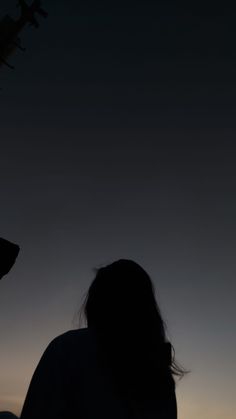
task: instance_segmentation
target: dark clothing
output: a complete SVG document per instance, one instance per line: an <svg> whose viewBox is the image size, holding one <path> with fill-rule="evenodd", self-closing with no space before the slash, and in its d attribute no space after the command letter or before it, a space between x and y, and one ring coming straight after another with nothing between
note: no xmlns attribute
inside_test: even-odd
<svg viewBox="0 0 236 419"><path fill-rule="evenodd" d="M33 375L23 408L21 416L21 419L129 419L141 418L150 419L177 419L176 399L174 390L170 392L170 398L163 411L154 406L141 415L137 412L132 416L123 400L114 392L109 375L100 365L97 356L96 339L94 334L89 327L77 330L69 331L60 336L56 337L49 345L42 357Z"/></svg>

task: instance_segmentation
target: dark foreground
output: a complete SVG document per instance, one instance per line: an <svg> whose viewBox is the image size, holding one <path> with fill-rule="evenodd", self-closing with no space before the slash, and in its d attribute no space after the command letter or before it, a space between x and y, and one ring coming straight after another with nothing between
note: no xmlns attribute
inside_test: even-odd
<svg viewBox="0 0 236 419"><path fill-rule="evenodd" d="M18 419L18 417L10 412L0 412L0 419Z"/></svg>

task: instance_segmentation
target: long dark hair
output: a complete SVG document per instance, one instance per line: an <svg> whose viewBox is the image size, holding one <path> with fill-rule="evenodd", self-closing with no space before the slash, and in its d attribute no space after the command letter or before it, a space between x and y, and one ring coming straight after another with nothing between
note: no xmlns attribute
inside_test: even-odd
<svg viewBox="0 0 236 419"><path fill-rule="evenodd" d="M100 358L106 366L112 373L115 387L121 395L135 400L146 399L164 399L169 390L175 388L175 382L173 376L182 377L186 371L177 364L175 360L174 349L171 343L166 340L166 327L156 301L154 287L148 274L141 266L132 260L121 259L96 270L96 275L87 292L80 314L85 316L88 328L92 328L98 338L100 353Z"/></svg>

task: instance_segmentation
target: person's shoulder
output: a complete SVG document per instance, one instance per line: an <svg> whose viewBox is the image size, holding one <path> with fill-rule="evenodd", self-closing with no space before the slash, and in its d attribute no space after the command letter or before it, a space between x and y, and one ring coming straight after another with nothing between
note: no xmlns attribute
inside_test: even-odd
<svg viewBox="0 0 236 419"><path fill-rule="evenodd" d="M69 330L57 336L52 339L51 344L56 345L65 344L73 342L80 340L81 341L85 339L89 333L88 328L80 328L82 329L77 329Z"/></svg>
<svg viewBox="0 0 236 419"><path fill-rule="evenodd" d="M66 370L72 370L78 368L84 367L87 359L91 359L92 354L95 350L95 346L93 343L94 338L92 332L87 328L81 328L83 329L70 330L61 334L57 336L51 341L45 352L46 359L53 360L54 363L58 363L62 366L66 366Z"/></svg>
<svg viewBox="0 0 236 419"><path fill-rule="evenodd" d="M88 328L83 328L79 329L69 330L57 336L50 342L49 347L54 348L62 348L64 351L67 347L68 348L80 346L86 345L87 342L90 338L91 333L90 332Z"/></svg>
<svg viewBox="0 0 236 419"><path fill-rule="evenodd" d="M55 337L50 341L42 355L42 360L49 362L62 362L66 359L68 361L74 359L78 353L82 354L86 353L86 348L89 347L87 336L89 335L89 331L85 328L82 329L70 330L59 335Z"/></svg>

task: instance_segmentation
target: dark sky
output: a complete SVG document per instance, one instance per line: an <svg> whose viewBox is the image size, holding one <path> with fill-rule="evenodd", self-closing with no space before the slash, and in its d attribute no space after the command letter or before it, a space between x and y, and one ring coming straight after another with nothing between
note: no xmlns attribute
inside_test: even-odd
<svg viewBox="0 0 236 419"><path fill-rule="evenodd" d="M0 334L0 408L19 413L33 371L44 349L53 337L75 326L74 316L93 277L93 268L122 257L132 258L141 264L151 275L178 359L192 371L177 387L180 418L233 419L236 413L234 397L236 340L233 321L235 317L236 181L236 145L235 141L236 75L235 11L225 3L208 7L205 2L143 1L130 2L60 1L46 1L42 2L49 15L47 20L40 19L41 26L38 30L28 27L22 34L22 42L27 49L26 53L18 52L9 60L17 69L0 68L0 90L1 196L1 236L21 244L21 253L13 270L0 284ZM15 1L1 0L1 14L17 15Z"/></svg>

